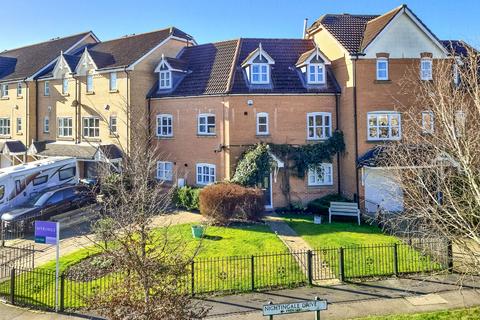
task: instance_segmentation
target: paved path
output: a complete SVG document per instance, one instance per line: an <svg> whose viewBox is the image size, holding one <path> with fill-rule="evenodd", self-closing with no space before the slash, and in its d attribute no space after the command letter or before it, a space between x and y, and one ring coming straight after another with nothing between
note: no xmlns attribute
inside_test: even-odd
<svg viewBox="0 0 480 320"><path fill-rule="evenodd" d="M281 218L274 212L270 212L265 218L265 222L271 229L288 248L301 268L304 274L308 277L307 261L305 251L314 249L300 236ZM313 283L318 285L325 284L333 284L338 282L330 268L326 267L321 258L320 255L313 257L313 268L312 272L315 277L322 278L324 279L314 279ZM317 253L313 252L315 256Z"/></svg>
<svg viewBox="0 0 480 320"><path fill-rule="evenodd" d="M60 251L61 256L69 254L83 248L92 246L92 234L90 234L85 226L73 226L67 230L61 230ZM185 211L179 211L175 213L167 215L163 215L155 217L152 224L155 227L159 227L180 224L191 223L195 223L204 221L204 217L199 214ZM35 267L39 266L55 259L56 254L54 245L35 244ZM34 243L33 239L22 239L24 240L7 241L7 245L19 245L32 244Z"/></svg>
<svg viewBox="0 0 480 320"><path fill-rule="evenodd" d="M317 296L328 301L328 310L321 313L321 319L348 319L373 315L380 315L406 313L413 313L454 308L459 308L480 305L480 290L475 290L472 286L464 286L463 290L459 290L456 284L457 278L450 276L446 277L431 277L425 278L415 277L385 280L372 282L352 283L329 286L308 287L268 292L219 297L212 297L205 299L203 303L213 308L208 318L214 320L265 320L261 312L262 306L270 301L277 303L286 303L304 300L311 300ZM313 320L313 313L302 313L291 315L282 315L281 320ZM480 284L477 279L476 285Z"/></svg>

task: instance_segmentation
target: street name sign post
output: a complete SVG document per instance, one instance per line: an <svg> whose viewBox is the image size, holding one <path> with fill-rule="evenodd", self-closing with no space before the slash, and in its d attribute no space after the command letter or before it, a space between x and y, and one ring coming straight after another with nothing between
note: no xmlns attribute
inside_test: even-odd
<svg viewBox="0 0 480 320"><path fill-rule="evenodd" d="M35 221L35 231L34 235L35 239L35 243L48 244L52 244L56 245L56 261L55 284L55 311L58 311L59 301L59 246L60 226L59 222L45 221Z"/></svg>
<svg viewBox="0 0 480 320"><path fill-rule="evenodd" d="M320 320L320 310L327 310L327 300L321 300L317 297L315 297L315 300L305 301L300 301L291 303L279 304L274 304L270 301L269 304L263 306L263 316L269 316L269 319L272 320L274 315L282 315L295 313L308 312L315 312L315 320Z"/></svg>

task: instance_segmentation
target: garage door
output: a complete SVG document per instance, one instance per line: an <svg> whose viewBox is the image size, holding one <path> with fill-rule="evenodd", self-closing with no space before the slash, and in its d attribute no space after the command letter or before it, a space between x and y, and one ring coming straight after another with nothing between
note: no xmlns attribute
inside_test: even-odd
<svg viewBox="0 0 480 320"><path fill-rule="evenodd" d="M364 175L365 197L366 203L365 205L368 212L376 212L378 206L386 211L395 212L403 211L403 192L398 182L398 173L396 170L379 168L364 168Z"/></svg>

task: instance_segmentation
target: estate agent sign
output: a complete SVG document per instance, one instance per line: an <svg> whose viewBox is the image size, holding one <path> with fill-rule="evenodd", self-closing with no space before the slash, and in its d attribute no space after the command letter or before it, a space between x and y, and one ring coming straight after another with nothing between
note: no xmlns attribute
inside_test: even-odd
<svg viewBox="0 0 480 320"><path fill-rule="evenodd" d="M58 311L59 295L59 244L60 230L60 226L59 222L45 221L35 221L35 225L34 227L35 231L34 235L35 239L35 243L50 244L56 245L56 266L55 289L55 310Z"/></svg>
<svg viewBox="0 0 480 320"><path fill-rule="evenodd" d="M320 319L320 310L327 310L327 300L321 300L316 296L315 300L307 301L302 301L290 303L280 304L274 304L271 302L268 304L263 306L263 316L269 316L272 320L274 315L281 315L294 313L307 312L315 312L315 319Z"/></svg>

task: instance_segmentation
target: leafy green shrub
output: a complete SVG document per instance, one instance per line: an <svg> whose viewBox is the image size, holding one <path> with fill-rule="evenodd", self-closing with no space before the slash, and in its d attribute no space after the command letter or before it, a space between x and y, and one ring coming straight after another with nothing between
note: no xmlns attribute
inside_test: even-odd
<svg viewBox="0 0 480 320"><path fill-rule="evenodd" d="M182 208L188 210L199 210L199 198L200 188L195 188L187 186L183 186L185 187L180 187L175 190L174 197L174 202L177 207Z"/></svg>
<svg viewBox="0 0 480 320"><path fill-rule="evenodd" d="M330 206L330 202L350 202L352 201L339 194L330 194L323 197L314 200L308 203L307 208L308 211L314 214L328 214L328 210Z"/></svg>
<svg viewBox="0 0 480 320"><path fill-rule="evenodd" d="M270 174L273 163L272 159L268 152L269 148L265 143L260 143L247 149L243 154L237 165L232 181L246 187L254 187Z"/></svg>
<svg viewBox="0 0 480 320"><path fill-rule="evenodd" d="M238 218L249 220L257 220L264 209L264 197L263 193L260 189L252 188L248 188L232 183L218 183L206 187L201 190L199 199L200 201L200 210L201 214L211 219L215 224L222 225L226 225L231 219Z"/></svg>

